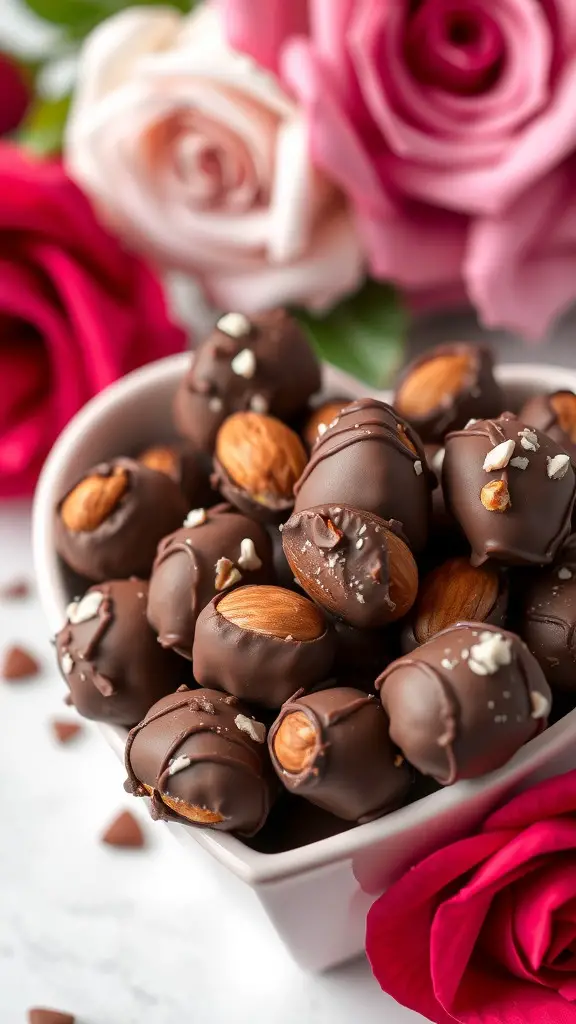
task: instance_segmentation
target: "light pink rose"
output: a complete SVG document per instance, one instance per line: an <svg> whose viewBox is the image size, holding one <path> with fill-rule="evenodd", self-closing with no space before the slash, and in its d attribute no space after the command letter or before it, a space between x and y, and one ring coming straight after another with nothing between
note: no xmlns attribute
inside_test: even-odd
<svg viewBox="0 0 576 1024"><path fill-rule="evenodd" d="M320 310L356 288L362 276L362 257L354 223L340 192L309 160L308 125L296 102L283 91L276 79L225 43L217 11L209 4L186 18L167 8L131 8L104 22L87 41L80 62L78 88L67 129L66 161L71 174L91 194L112 225L160 264L198 275L215 305L249 312L294 301Z"/></svg>

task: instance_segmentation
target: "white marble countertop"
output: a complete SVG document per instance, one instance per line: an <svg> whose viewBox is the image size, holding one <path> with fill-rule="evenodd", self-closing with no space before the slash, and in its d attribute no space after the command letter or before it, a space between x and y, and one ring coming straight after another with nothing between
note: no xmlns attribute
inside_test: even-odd
<svg viewBox="0 0 576 1024"><path fill-rule="evenodd" d="M50 735L51 717L74 717L62 702L65 689L56 669L44 619L34 596L23 602L0 602L0 649L19 641L42 660L43 675L29 682L0 685L0 1024L25 1024L27 1007L40 1004L76 1013L79 1024L271 1024L348 1024L359 1019L365 1024L416 1024L424 1019L401 1008L381 992L364 961L358 961L319 977L307 975L292 962L250 892L238 883L230 890L223 888L220 875L202 851L180 847L162 825L152 823L143 807L122 792L123 769L90 722L76 742L61 748ZM0 505L0 584L17 576L33 579L29 538L29 509L24 503ZM139 814L149 843L144 851L122 851L101 844L98 836L118 810L126 807Z"/></svg>

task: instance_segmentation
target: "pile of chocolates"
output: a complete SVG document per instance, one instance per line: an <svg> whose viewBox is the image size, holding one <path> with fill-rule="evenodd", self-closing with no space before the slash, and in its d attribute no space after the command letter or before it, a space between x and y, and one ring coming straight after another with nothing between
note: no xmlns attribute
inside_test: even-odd
<svg viewBox="0 0 576 1024"><path fill-rule="evenodd" d="M435 348L403 370L392 405L370 398L351 401L342 394L320 399L321 370L298 324L287 312L277 311L249 319L238 313L225 314L198 350L174 397L173 417L178 443L125 454L87 470L57 503L55 536L59 555L86 582L85 593L71 604L56 643L60 668L79 714L130 729L126 749L127 789L150 800L153 816L249 836L311 815L333 832L372 820L416 797L424 775L444 786L497 769L548 724L553 696L576 692L576 541L570 529L576 493L576 395L563 392L532 397L523 410L508 412L487 349L465 343Z"/></svg>

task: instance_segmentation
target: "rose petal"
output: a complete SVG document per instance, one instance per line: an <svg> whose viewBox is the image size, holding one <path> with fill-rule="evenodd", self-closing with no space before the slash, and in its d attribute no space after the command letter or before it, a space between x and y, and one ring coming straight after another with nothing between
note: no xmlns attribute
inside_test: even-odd
<svg viewBox="0 0 576 1024"><path fill-rule="evenodd" d="M503 829L519 830L529 827L536 821L543 821L576 812L576 770L559 776L544 780L516 796L505 805L489 815L483 826L483 832L499 832Z"/></svg>
<svg viewBox="0 0 576 1024"><path fill-rule="evenodd" d="M221 14L229 41L234 48L250 54L261 65L275 71L278 67L279 56L282 45L291 35L305 32L307 27L307 0L247 0L219 0Z"/></svg>

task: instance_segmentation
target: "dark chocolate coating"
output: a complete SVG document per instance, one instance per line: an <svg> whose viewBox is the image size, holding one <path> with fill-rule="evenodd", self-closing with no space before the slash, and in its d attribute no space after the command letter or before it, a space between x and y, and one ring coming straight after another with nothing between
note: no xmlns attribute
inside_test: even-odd
<svg viewBox="0 0 576 1024"><path fill-rule="evenodd" d="M209 827L219 831L232 831L249 836L255 834L264 824L274 798L274 785L265 740L265 729L260 724L261 740L257 741L238 724L248 726L248 720L254 721L250 711L234 698L212 690L182 690L161 700L150 709L144 720L131 731L126 746L125 762L128 778L125 788L135 796L151 796L153 817L184 823L193 827ZM162 795L175 802L182 801L182 812L188 807L211 811L224 819L210 823L194 821L164 802ZM170 775L170 767L183 756L191 762Z"/></svg>
<svg viewBox="0 0 576 1024"><path fill-rule="evenodd" d="M361 630L349 625L341 620L336 619L333 624L336 638L336 654L334 669L339 685L347 685L370 692L374 692L374 681L383 670L399 654L396 632L393 627L387 629Z"/></svg>
<svg viewBox="0 0 576 1024"><path fill-rule="evenodd" d="M267 531L272 543L274 568L278 584L284 588L298 591L302 589L294 578L294 574L286 558L283 547L282 540L282 535L283 525L279 526L269 525Z"/></svg>
<svg viewBox="0 0 576 1024"><path fill-rule="evenodd" d="M293 511L298 512L318 505L333 504L349 505L375 514L384 519L399 520L412 550L419 551L426 545L431 509L431 491L435 485L435 479L428 469L424 449L417 434L390 406L373 399L362 399L350 404L326 430L313 449L310 460L295 488L296 499ZM398 427L404 432L413 449L402 439Z"/></svg>
<svg viewBox="0 0 576 1024"><path fill-rule="evenodd" d="M74 486L86 477L94 475L109 476L116 466L125 471L128 477L128 489L110 515L93 531L74 532L65 526L60 513L63 502L74 487L69 488L59 502L55 511L55 545L59 554L70 568L90 581L99 582L109 579L137 576L148 579L159 541L181 524L188 510L188 504L178 485L167 474L150 469L132 459L117 458L90 468L79 477Z"/></svg>
<svg viewBox="0 0 576 1024"><path fill-rule="evenodd" d="M159 698L176 690L192 674L184 661L159 646L146 618L148 583L132 578L106 582L90 588L84 598L69 607L69 617L74 618L74 612L86 621L67 622L56 637L56 647L60 671L70 690L71 702L84 717L117 725L130 726L139 721Z"/></svg>
<svg viewBox="0 0 576 1024"><path fill-rule="evenodd" d="M553 408L550 401L552 397L567 395L574 400L574 393L570 391L556 391L549 394L542 394L531 397L523 406L519 415L520 419L535 429L544 432L576 461L576 442L567 431L562 428L557 411Z"/></svg>
<svg viewBox="0 0 576 1024"><path fill-rule="evenodd" d="M548 475L548 460L564 453L561 448L544 433L536 432L538 449L534 451L522 444L522 432L531 429L511 413L504 413L498 420L479 421L467 429L449 434L447 438L442 480L447 505L460 524L472 548L472 563L478 565L490 557L508 564L546 564L551 562L570 530L571 515L576 495L576 479L573 467L569 465L563 479L550 479ZM492 480L505 480L510 494L511 506L503 512L491 511L483 506L480 495L483 487ZM484 460L492 449L509 439L515 442L515 448L507 467L489 472L483 469ZM514 467L513 460L518 457L529 460L525 469Z"/></svg>
<svg viewBox="0 0 576 1024"><path fill-rule="evenodd" d="M241 575L238 584L273 583L275 579L270 538L262 526L224 505L220 505L206 511L206 522L194 527L183 527L163 539L159 545L151 576L148 609L148 618L162 646L176 650L187 658L191 657L197 618L202 610L218 592L216 585L216 564L220 558L228 558ZM240 564L242 541L246 539L252 541L256 554L263 565L256 569L250 569Z"/></svg>
<svg viewBox="0 0 576 1024"><path fill-rule="evenodd" d="M237 338L231 337L216 326L195 353L191 367L176 393L173 410L174 422L179 433L190 440L199 450L213 452L217 432L225 418L235 412L250 410L268 413L288 421L303 411L310 396L320 389L321 382L320 367L306 336L295 319L282 309L250 317L248 334ZM254 371L249 378L233 371L232 360L245 349L249 349L255 356Z"/></svg>
<svg viewBox="0 0 576 1024"><path fill-rule="evenodd" d="M224 594L214 598L198 616L193 650L194 676L201 685L222 689L252 704L277 710L298 688L307 690L326 679L330 674L335 656L335 639L333 631L327 622L325 632L316 639L305 641L279 638L240 627L228 619L217 610Z"/></svg>
<svg viewBox="0 0 576 1024"><path fill-rule="evenodd" d="M158 450L166 449L173 456L173 466L171 470L167 468L163 470L175 480L185 497L189 508L209 507L221 500L218 495L212 488L210 483L211 463L205 454L195 449L187 443L182 442L171 445L163 445L148 449L139 456L138 460L148 464L146 458ZM159 468L151 465L151 468Z"/></svg>
<svg viewBox="0 0 576 1024"><path fill-rule="evenodd" d="M294 514L283 527L282 536L284 550L295 575L308 594L331 613L359 629L371 629L383 626L406 613L417 594L417 569L412 555L403 538L400 524L386 521L372 514L342 505L322 505Z"/></svg>
<svg viewBox="0 0 576 1024"><path fill-rule="evenodd" d="M441 443L447 431L463 428L471 418L482 419L499 415L505 407L505 397L493 374L493 357L490 349L468 343L456 343L438 346L428 350L405 367L402 371L396 386L393 405L401 411L399 396L403 383L419 367L436 358L446 356L470 356L471 371L459 392L431 410L424 416L405 416L426 443Z"/></svg>
<svg viewBox="0 0 576 1024"><path fill-rule="evenodd" d="M346 820L362 823L379 817L401 805L409 787L411 775L407 765L396 758L396 752L389 738L388 720L375 697L347 687L339 687L298 697L284 704L278 717L269 732L268 743L273 766L285 787L316 805ZM286 771L275 756L274 743L279 727L287 716L295 712L303 712L310 721L317 734L316 752L312 761L298 774Z"/></svg>
<svg viewBox="0 0 576 1024"><path fill-rule="evenodd" d="M555 565L545 572L535 573L523 588L523 603L519 623L519 631L530 650L539 663L550 685L554 688L576 694L576 559L568 557L564 559L561 551Z"/></svg>
<svg viewBox="0 0 576 1024"><path fill-rule="evenodd" d="M462 623L445 630L409 654L392 663L376 681L384 707L390 718L390 735L409 762L421 772L446 786L464 778L473 778L502 767L522 745L544 729L551 704L550 690L540 667L523 642L514 634L483 623ZM489 647L493 644L499 646L492 664ZM503 664L508 656L511 663Z"/></svg>

